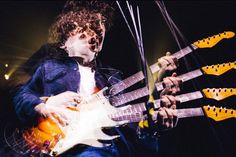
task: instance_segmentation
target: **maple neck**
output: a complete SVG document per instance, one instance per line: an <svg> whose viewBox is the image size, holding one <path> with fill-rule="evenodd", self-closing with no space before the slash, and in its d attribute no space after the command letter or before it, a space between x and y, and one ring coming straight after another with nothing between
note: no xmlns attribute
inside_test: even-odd
<svg viewBox="0 0 236 157"><path fill-rule="evenodd" d="M144 75L142 71L140 71L135 74L114 85L110 87L110 93L111 95L115 95L120 92L135 84L140 81L144 79ZM171 55L179 59L186 55L190 53L198 47L192 44L191 46L188 46L180 50L173 54ZM158 64L158 62L156 62L156 63L150 66L151 72L154 73L160 70L160 68Z"/></svg>
<svg viewBox="0 0 236 157"><path fill-rule="evenodd" d="M109 116L112 120L119 121L129 121L126 123L138 122L147 118L147 115L143 113L146 111L145 103L140 103L138 104L134 104L131 106L119 112L113 113L115 114L110 114ZM177 114L178 118L196 117L197 116L204 116L204 112L203 112L202 108L198 107L200 108L195 108L181 109L177 109Z"/></svg>
<svg viewBox="0 0 236 157"><path fill-rule="evenodd" d="M195 91L197 92L193 92L189 93L176 96L175 95L176 100L180 102L181 103L182 103L198 99L203 98L203 94L199 91ZM154 101L154 108L156 108L156 109L160 107L161 107L161 101L162 100L158 99Z"/></svg>
<svg viewBox="0 0 236 157"><path fill-rule="evenodd" d="M115 106L119 106L132 101L143 97L148 95L149 93L148 89L147 87L144 87L137 89L133 91L122 94L117 96L113 96L110 100L112 105ZM182 81L183 82L187 81L200 76L203 75L203 74L200 69L198 69L193 71L182 75L178 76ZM159 82L155 84L157 91L159 91L163 90L163 83L161 82Z"/></svg>
<svg viewBox="0 0 236 157"><path fill-rule="evenodd" d="M190 45L192 46L188 46L178 51L171 56L173 56L177 58L178 59L179 59L192 52L192 51L197 49L198 47L193 44Z"/></svg>
<svg viewBox="0 0 236 157"><path fill-rule="evenodd" d="M182 80L182 82L186 82L187 81L198 77L204 74L203 73L200 69L199 69L192 71L178 76L176 76Z"/></svg>
<svg viewBox="0 0 236 157"><path fill-rule="evenodd" d="M236 110L219 107L211 106L208 105L206 106L196 108L178 109L176 110L178 119L179 118L185 118L190 117L205 116L212 119L216 121L220 121L231 118L236 118ZM144 113L145 110L146 112L145 104L143 103L138 103L140 104L135 104L116 113L108 116L112 119L116 121L127 121L127 123L135 122L139 122L142 120L146 120L147 118L147 113ZM154 111L153 115L152 115L154 119L157 119L158 111Z"/></svg>
<svg viewBox="0 0 236 157"><path fill-rule="evenodd" d="M217 43L223 39L228 39L234 37L235 33L230 31L225 31L225 32L197 41L190 45L180 50L173 54L171 55L179 59L186 55L190 53L194 50L198 48L210 48L217 44ZM145 78L142 72L141 71L137 73L118 83L114 85L110 88L110 95L115 95L120 92L138 82ZM151 72L154 73L160 70L160 68L157 61L157 63L154 64L150 66Z"/></svg>
<svg viewBox="0 0 236 157"><path fill-rule="evenodd" d="M128 120L131 122L135 122L140 121L140 119L144 118L143 113L146 109L145 103L139 103L137 104L133 104L121 111L111 115L110 117L114 120L120 121L124 120ZM196 92L189 93L176 96L176 99L181 103L197 99L202 98L203 96L200 91L196 91ZM158 100L155 100L154 105L155 110L161 106L161 102L159 98ZM184 114L187 118L187 110L185 113L184 110L180 110L181 114L180 116L184 117ZM189 110L188 112L191 116L191 112L193 114L194 111L189 112L191 111ZM196 112L198 113L200 111L195 111Z"/></svg>

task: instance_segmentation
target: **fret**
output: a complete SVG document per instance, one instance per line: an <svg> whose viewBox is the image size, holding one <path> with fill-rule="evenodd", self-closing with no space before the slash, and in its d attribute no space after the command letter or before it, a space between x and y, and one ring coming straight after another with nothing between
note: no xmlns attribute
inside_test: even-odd
<svg viewBox="0 0 236 157"><path fill-rule="evenodd" d="M197 92L193 92L189 93L176 96L177 101L181 101L179 102L181 103L193 100L202 98L203 96L201 92L199 91L195 91ZM132 109L133 107L136 109L134 110L140 111L144 111L145 109L145 104L143 103L138 104L140 105L135 105L135 108L134 105L132 105ZM161 101L162 100L158 99L154 101L154 108L159 108L161 105ZM118 101L120 102L116 102L116 104L112 104L116 106L117 104L117 106L121 104L120 103L123 101ZM127 102L131 99L127 100L125 101ZM117 97L113 97L116 99L117 99ZM135 99L133 98L132 98L133 100ZM127 93L130 94L132 93Z"/></svg>
<svg viewBox="0 0 236 157"><path fill-rule="evenodd" d="M140 71L135 74L114 85L111 87L110 92L111 95L115 95L120 92L129 87L135 84L145 78L142 71ZM192 44L190 48L190 46L188 46L178 51L172 55L178 59L179 59L188 54L197 48L196 46ZM158 62L157 62L150 66L150 68L152 73L154 73L160 70L160 68L158 64Z"/></svg>
<svg viewBox="0 0 236 157"><path fill-rule="evenodd" d="M116 96L115 96L111 99L117 99L113 101L112 105L117 106L121 105L126 103L137 99L148 95L149 93L148 89L147 87L144 87L137 89L133 91L129 92ZM179 76L178 77L184 82L197 77L202 75L203 74L200 69L196 69L198 70L195 70ZM162 82L159 82L155 84L157 89L157 91L161 91L164 87ZM186 101L188 101L187 99Z"/></svg>
<svg viewBox="0 0 236 157"><path fill-rule="evenodd" d="M177 58L178 59L179 59L188 54L194 50L198 48L194 45L192 43L191 46L188 46L180 50L173 54L171 55Z"/></svg>
<svg viewBox="0 0 236 157"><path fill-rule="evenodd" d="M142 111L145 111L142 109L146 109L144 108L140 108L145 104L143 103L139 104L136 104L122 111L114 113L114 114L109 115L109 116L111 119L116 121L127 120L135 122L136 121L137 123L137 120L141 120L143 117ZM135 108L139 108L139 111L138 112L134 110L133 109Z"/></svg>
<svg viewBox="0 0 236 157"><path fill-rule="evenodd" d="M183 81L181 82L186 82L187 81L200 76L203 75L202 71L199 69L192 71L182 75L181 75L177 77L179 78Z"/></svg>
<svg viewBox="0 0 236 157"><path fill-rule="evenodd" d="M198 107L200 108L194 108L182 109L178 109L177 112L178 118L182 118L193 117L200 116L204 116L204 112L203 112L202 108Z"/></svg>
<svg viewBox="0 0 236 157"><path fill-rule="evenodd" d="M118 116L118 120L121 121L122 121L122 115L123 117L122 112L118 112L117 114Z"/></svg>
<svg viewBox="0 0 236 157"><path fill-rule="evenodd" d="M154 101L154 108L156 108L156 109L161 107L161 101L162 100L158 99Z"/></svg>
<svg viewBox="0 0 236 157"><path fill-rule="evenodd" d="M160 68L158 64L158 62L154 63L154 64L150 66L151 72L154 73L160 70Z"/></svg>
<svg viewBox="0 0 236 157"><path fill-rule="evenodd" d="M121 91L122 91L127 88L128 88L126 84L125 85L123 81L122 81L120 82L119 82L109 88L109 93L110 95L114 95L120 92Z"/></svg>
<svg viewBox="0 0 236 157"><path fill-rule="evenodd" d="M140 103L138 104L134 104L130 107L122 111L114 113L115 114L110 114L109 117L113 120L118 121L129 120L129 122L139 122L141 120L146 119L147 116L145 115L143 115L143 111L145 111L146 110L145 105L145 103ZM201 107L197 108L193 108L181 109L176 109L178 118L183 118L199 116L204 116L204 113ZM155 101L158 103L159 105L159 101ZM156 114L159 111L155 111ZM137 109L138 107L138 110L133 110L136 109Z"/></svg>
<svg viewBox="0 0 236 157"><path fill-rule="evenodd" d="M179 109L175 110L177 111L177 117L180 118L195 117L200 116L204 116L204 113L201 107L197 108L191 108L183 109ZM129 122L138 122L147 118L147 116L142 114L143 113L137 112L135 113L129 114L121 116L113 117L112 120L118 121L129 120ZM156 115L158 111L155 111ZM119 115L118 113L117 115Z"/></svg>
<svg viewBox="0 0 236 157"><path fill-rule="evenodd" d="M163 82L159 82L155 84L157 91L160 91L164 89Z"/></svg>
<svg viewBox="0 0 236 157"><path fill-rule="evenodd" d="M111 100L113 106L118 106L126 103L137 99L148 95L149 93L148 89L146 88L148 87L142 87L144 88L137 89L133 91L129 92L116 96L112 97Z"/></svg>
<svg viewBox="0 0 236 157"><path fill-rule="evenodd" d="M140 111L144 112L142 111L146 111L145 103L139 103L138 107L140 110Z"/></svg>
<svg viewBox="0 0 236 157"><path fill-rule="evenodd" d="M111 95L115 95L120 92L136 83L142 80L143 78L144 80L144 76L142 72L143 71L139 71L139 72L123 80L122 83L120 83L116 84L111 87L110 92Z"/></svg>
<svg viewBox="0 0 236 157"><path fill-rule="evenodd" d="M131 107L134 113L135 112L140 112L135 105L131 105L133 106Z"/></svg>
<svg viewBox="0 0 236 157"><path fill-rule="evenodd" d="M176 96L176 98L179 102L180 100L180 104L181 103L193 100L202 98L203 96L201 92L200 91L196 91L196 92L189 93Z"/></svg>

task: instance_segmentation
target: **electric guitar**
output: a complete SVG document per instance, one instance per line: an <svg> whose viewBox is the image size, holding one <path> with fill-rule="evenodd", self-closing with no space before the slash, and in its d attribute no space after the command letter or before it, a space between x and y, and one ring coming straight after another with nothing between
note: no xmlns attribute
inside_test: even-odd
<svg viewBox="0 0 236 157"><path fill-rule="evenodd" d="M236 62L229 62L227 63L219 64L215 65L205 66L201 68L178 76L182 81L183 82L196 78L202 75L214 75L218 76L232 69L236 69ZM143 87L120 95L113 96L110 100L110 101L113 106L119 106L127 103L137 99L148 95L149 93L149 91L147 87ZM163 82L159 82L155 84L157 91L160 91L164 89L163 84ZM197 94L200 92L194 92L192 95L196 94L196 96L201 94ZM131 77L129 82L132 82L133 80ZM204 94L206 93L204 89Z"/></svg>
<svg viewBox="0 0 236 157"><path fill-rule="evenodd" d="M195 50L199 48L210 48L214 46L223 39L228 39L234 37L235 33L230 31L225 31L225 32L206 38L199 40L188 46L178 51L171 55L179 59L190 53ZM109 88L109 94L111 95L115 95L127 88L144 79L144 76L142 71L139 71L133 75L114 85ZM158 64L158 62L157 62L150 66L150 68L152 73L154 73L160 70L160 68Z"/></svg>
<svg viewBox="0 0 236 157"><path fill-rule="evenodd" d="M146 110L145 103L135 104L117 108L111 105L107 97L103 94L106 88L90 96L83 100L78 107L73 109L69 108L65 109L65 115L68 119L69 123L65 126L60 126L56 124L49 118L40 118L36 126L29 128L27 128L18 133L22 134L22 140L21 148L28 151L48 154L52 156L57 156L68 150L78 144L83 144L98 147L103 147L109 145L98 141L99 140L111 140L119 136L110 136L103 133L102 128L107 127L116 127L124 124L136 122L142 123L147 117L143 114ZM222 109L207 107L203 107L203 111L202 108L182 109L177 109L178 117L181 118L199 116L203 116L205 111L207 117L213 118L217 121L236 116L234 110ZM219 100L235 94L236 89L219 89L206 89L202 91L207 96ZM181 102L185 102L202 97L203 96L195 93L190 93L177 96ZM156 100L154 103L154 108L160 108L160 100Z"/></svg>
<svg viewBox="0 0 236 157"><path fill-rule="evenodd" d="M109 145L104 143L99 142L98 140L111 140L119 136L110 136L103 133L101 129L105 127L114 127L122 125L128 123L133 122L137 122L141 120L145 119L145 115L143 115L143 111L145 111L145 104L141 111L135 110L132 111L131 117L135 117L135 119L130 118L122 120L117 120L118 117L122 117L119 114L122 113L124 117L129 117L130 114L125 115L126 112L131 109L130 106L121 107L117 108L114 102L111 105L107 97L102 93L108 88L104 88L104 89L95 94L88 97L81 102L79 106L74 109L69 108L65 109L65 116L69 119L69 124L65 126L60 126L54 123L51 119L47 118L40 117L36 126L30 127L17 132L22 135L22 139L18 139L21 143L17 146L20 146L22 150L26 150L33 153L44 153L52 156L56 156L61 154L66 151L78 144L83 144L98 147L103 147ZM188 54L194 50L198 48L209 48L215 45L221 40L225 38L230 38L234 36L234 32L225 32L218 35L201 40L173 54L177 59L179 59ZM114 85L110 89L110 94L114 95L136 83L144 78L143 72L139 72L124 80ZM181 109L179 117L191 117L197 114L191 114L190 110ZM154 73L160 69L157 62L151 66L151 71ZM11 147L15 147L18 140L14 139L12 140L16 143ZM117 114L120 116L115 117L113 116ZM140 106L140 104L131 106ZM199 113L198 115L204 115ZM233 113L235 113L233 109Z"/></svg>

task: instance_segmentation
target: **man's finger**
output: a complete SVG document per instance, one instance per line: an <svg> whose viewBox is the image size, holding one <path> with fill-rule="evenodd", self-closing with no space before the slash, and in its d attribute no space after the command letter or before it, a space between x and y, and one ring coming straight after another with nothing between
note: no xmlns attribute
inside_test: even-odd
<svg viewBox="0 0 236 157"><path fill-rule="evenodd" d="M170 52L166 52L166 56L170 56L172 54Z"/></svg>

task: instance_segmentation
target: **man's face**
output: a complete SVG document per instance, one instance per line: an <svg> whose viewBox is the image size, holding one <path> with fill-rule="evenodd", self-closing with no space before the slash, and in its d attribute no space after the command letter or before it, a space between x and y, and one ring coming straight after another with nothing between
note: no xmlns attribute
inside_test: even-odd
<svg viewBox="0 0 236 157"><path fill-rule="evenodd" d="M67 40L65 43L65 47L70 57L79 57L83 58L83 62L86 63L87 63L91 62L94 58L95 54L101 51L102 48L105 35L105 27L103 23L102 24L101 16L97 16L100 18L99 23L99 27L97 33L94 30L90 29L89 25L88 23L88 27L85 28L87 29L82 29L81 27L77 27L77 29L73 31L71 35Z"/></svg>

